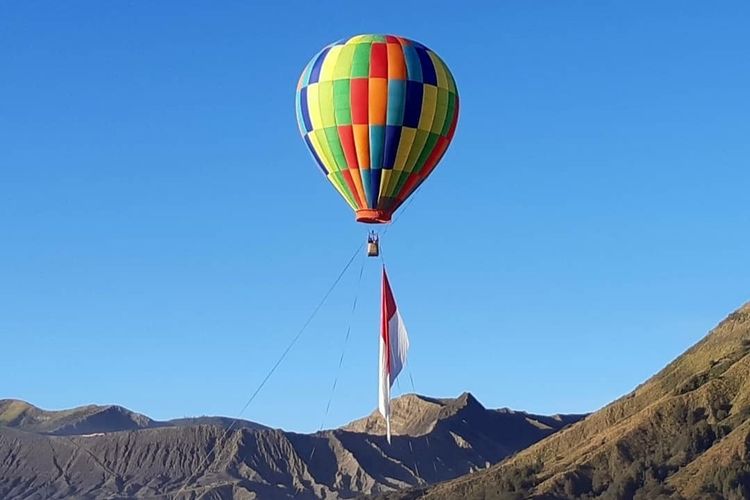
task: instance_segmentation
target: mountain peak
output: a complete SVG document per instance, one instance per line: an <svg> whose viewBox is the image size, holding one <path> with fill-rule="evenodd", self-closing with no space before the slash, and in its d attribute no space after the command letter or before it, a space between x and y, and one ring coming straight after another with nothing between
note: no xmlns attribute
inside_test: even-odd
<svg viewBox="0 0 750 500"><path fill-rule="evenodd" d="M397 397L391 401L391 427L393 435L409 435L416 436L423 435L431 431L441 411L446 405L448 400L432 398L411 393ZM385 421L376 408L369 416L354 421L342 427L343 430L355 432L382 435L386 433Z"/></svg>
<svg viewBox="0 0 750 500"><path fill-rule="evenodd" d="M405 394L392 400L391 405L391 426L393 435L401 435L420 436L432 432L438 422L462 412L471 411L485 411L484 407L471 393L465 392L455 398L434 398L412 393ZM386 431L385 422L379 411L375 410L368 416L354 421L342 427L342 430L371 434L384 435Z"/></svg>
<svg viewBox="0 0 750 500"><path fill-rule="evenodd" d="M140 429L152 426L153 422L150 418L117 405L87 405L65 410L44 410L24 401L11 399L0 400L0 425L15 428L42 433L61 435L70 435Z"/></svg>
<svg viewBox="0 0 750 500"><path fill-rule="evenodd" d="M0 402L0 425L11 426L24 420L28 414L39 410L37 408L27 402L15 399L2 399Z"/></svg>
<svg viewBox="0 0 750 500"><path fill-rule="evenodd" d="M463 408L468 407L477 407L483 410L486 408L469 392L464 392L456 398L450 402L457 407Z"/></svg>

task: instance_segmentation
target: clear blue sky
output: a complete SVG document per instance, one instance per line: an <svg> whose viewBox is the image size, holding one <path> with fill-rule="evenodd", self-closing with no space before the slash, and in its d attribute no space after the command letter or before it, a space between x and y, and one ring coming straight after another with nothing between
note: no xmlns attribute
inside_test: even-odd
<svg viewBox="0 0 750 500"><path fill-rule="evenodd" d="M352 2L45 2L21 0L0 2L0 397L19 397L49 409L92 403L118 403L159 419L200 414L236 415L366 233L318 171L297 133L293 105L295 85L305 63L323 44L364 31L394 33L417 39L437 51L453 70L463 101L456 139L439 167L383 241L393 286L412 339L411 368L417 392L440 397L471 390L484 404L543 412L589 412L632 389L700 338L723 317L750 298L750 38L749 2L662 1ZM290 429L309 432L319 427L340 354L359 267L359 259L294 350L243 417ZM373 260L367 264L351 338L327 426L336 426L372 411L376 404L378 268ZM406 377L399 389L412 390Z"/></svg>

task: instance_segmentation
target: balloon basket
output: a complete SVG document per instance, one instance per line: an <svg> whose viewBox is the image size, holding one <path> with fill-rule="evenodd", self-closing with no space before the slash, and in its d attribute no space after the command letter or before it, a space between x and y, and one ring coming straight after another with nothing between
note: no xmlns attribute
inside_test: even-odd
<svg viewBox="0 0 750 500"><path fill-rule="evenodd" d="M368 257L375 257L379 256L379 240L378 235L374 232L370 232L368 236L367 245L367 253Z"/></svg>

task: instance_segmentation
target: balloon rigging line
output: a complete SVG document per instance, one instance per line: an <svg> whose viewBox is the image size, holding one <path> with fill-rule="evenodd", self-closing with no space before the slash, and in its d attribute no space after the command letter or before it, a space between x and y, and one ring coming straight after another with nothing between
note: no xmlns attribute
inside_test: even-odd
<svg viewBox="0 0 750 500"><path fill-rule="evenodd" d="M408 198L402 209L395 214L391 223L383 231L382 235L385 235L388 231L401 217L405 213L407 209L415 199L417 194L422 188L422 183L417 188Z"/></svg>
<svg viewBox="0 0 750 500"><path fill-rule="evenodd" d="M237 422L259 393L273 374L283 361L315 317L336 287L359 253L364 247L365 243L361 243L357 248L324 295L297 333L292 339L275 363L260 383L237 415L221 436L208 451L204 458L196 469L186 480L182 486L175 495L175 499L183 492L190 481L209 459L212 453L218 449L220 444L234 427Z"/></svg>
<svg viewBox="0 0 750 500"><path fill-rule="evenodd" d="M420 477L418 467L417 458L412 447L412 440L410 436L408 442L413 457L415 470L417 474L417 478L418 482L423 483L421 482L428 483L425 479ZM407 360L406 367L407 371L411 385L412 391L416 398L418 396L416 391L411 369L410 364ZM429 434L425 434L425 438L428 450L429 451L431 447L430 445ZM431 457L433 468L437 474L437 469L435 463L435 457Z"/></svg>

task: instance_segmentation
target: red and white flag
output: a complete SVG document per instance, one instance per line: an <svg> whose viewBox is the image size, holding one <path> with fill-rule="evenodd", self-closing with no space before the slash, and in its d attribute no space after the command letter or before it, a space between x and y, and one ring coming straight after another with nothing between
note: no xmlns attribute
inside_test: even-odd
<svg viewBox="0 0 750 500"><path fill-rule="evenodd" d="M386 274L385 267L383 267L382 283L381 324L379 370L379 410L386 420L387 437L389 444L391 440L390 415L390 391L393 384L406 362L409 343L407 332L403 321L399 312Z"/></svg>

